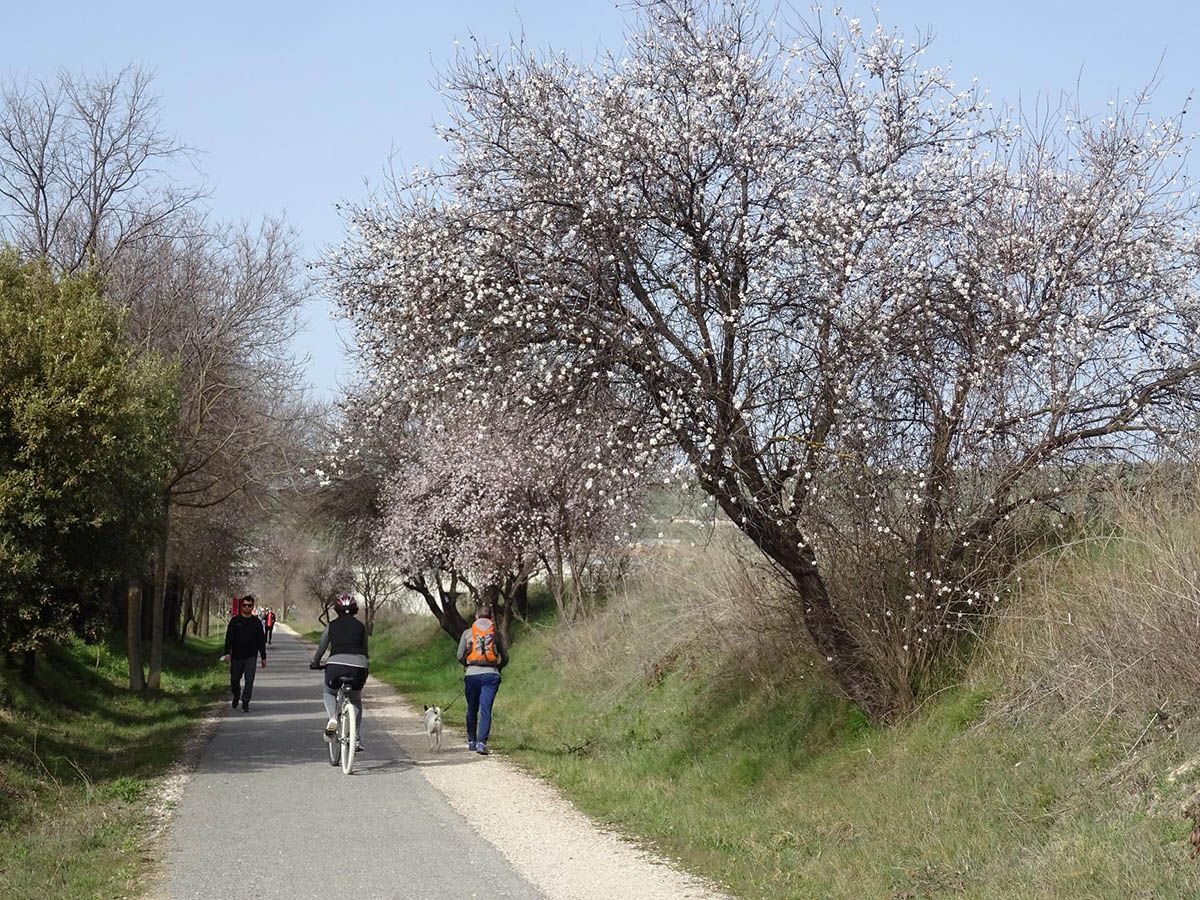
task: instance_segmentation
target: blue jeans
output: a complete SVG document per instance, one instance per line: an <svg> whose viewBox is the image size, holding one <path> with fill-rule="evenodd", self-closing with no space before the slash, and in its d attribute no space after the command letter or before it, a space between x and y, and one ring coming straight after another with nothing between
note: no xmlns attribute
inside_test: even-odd
<svg viewBox="0 0 1200 900"><path fill-rule="evenodd" d="M467 707L466 716L466 726L468 741L473 742L486 743L490 732L492 716L492 706L502 678L498 672L490 673L465 676L464 682Z"/></svg>

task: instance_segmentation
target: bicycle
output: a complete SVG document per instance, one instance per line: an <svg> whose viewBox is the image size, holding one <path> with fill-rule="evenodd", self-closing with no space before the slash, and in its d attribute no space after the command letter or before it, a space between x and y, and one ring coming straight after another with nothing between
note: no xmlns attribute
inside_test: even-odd
<svg viewBox="0 0 1200 900"><path fill-rule="evenodd" d="M354 679L353 675L345 674L340 677L335 703L337 730L333 735L325 734L330 764L335 767L340 764L344 774L349 775L352 771L357 745L357 721L354 708L349 699L350 685ZM326 669L326 665L322 664L315 667L320 670Z"/></svg>

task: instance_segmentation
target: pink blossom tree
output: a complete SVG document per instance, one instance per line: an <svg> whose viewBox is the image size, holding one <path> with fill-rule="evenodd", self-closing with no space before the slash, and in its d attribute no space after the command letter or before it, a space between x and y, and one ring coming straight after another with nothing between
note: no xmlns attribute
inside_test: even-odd
<svg viewBox="0 0 1200 900"><path fill-rule="evenodd" d="M1176 175L1186 143L1175 120L1151 121L1137 99L1095 119L1068 112L1030 132L991 112L983 95L922 62L925 45L853 19L789 29L760 20L747 5L687 0L646 0L624 59L604 58L589 67L515 46L505 55L478 48L463 53L443 80L451 111L446 165L399 181L391 198L356 211L353 237L329 265L347 315L354 321L373 376L416 405L433 396L496 405L495 376L518 371L526 380L509 402L567 422L598 385L614 398L639 453L670 446L687 460L699 485L793 583L796 613L838 683L874 720L885 720L911 701L912 666L947 653L946 622L991 603L1000 552L1030 513L1074 492L1091 490L1102 464L1163 456L1196 424L1200 397L1197 208ZM846 544L869 549L870 570L843 580Z"/></svg>
<svg viewBox="0 0 1200 900"><path fill-rule="evenodd" d="M455 638L467 624L456 604L462 593L493 603L502 629L507 631L513 615L523 613L529 579L544 569L564 619L577 615L583 602L582 585L586 572L604 553L613 551L630 527L645 484L645 460L633 460L611 424L552 423L542 420L532 424L500 403L495 408L447 403L427 407L419 427L409 426L383 492L380 543L412 589L421 594L444 628Z"/></svg>

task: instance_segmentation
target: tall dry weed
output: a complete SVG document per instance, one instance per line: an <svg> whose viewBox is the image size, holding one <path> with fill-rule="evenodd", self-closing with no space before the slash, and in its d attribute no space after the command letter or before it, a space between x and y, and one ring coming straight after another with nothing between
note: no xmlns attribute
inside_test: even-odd
<svg viewBox="0 0 1200 900"><path fill-rule="evenodd" d="M781 624L788 620L780 612L791 600L791 592L770 567L758 549L733 527L716 526L694 541L674 542L640 549L632 557L620 580L611 587L608 600L600 610L556 636L555 652L569 678L572 673L604 686L615 696L639 684L654 684L674 669L704 673L705 677L752 681L768 690L798 669L811 670L813 657L805 634L792 635Z"/></svg>
<svg viewBox="0 0 1200 900"><path fill-rule="evenodd" d="M1155 712L1163 719L1196 706L1200 698L1200 492L1174 490L1170 496L1157 492L1112 497L1111 519L1097 532L1041 554L1021 567L1013 601L999 614L985 652L984 669L1001 674L1013 693L1006 710L1019 715L1029 710L1051 708L1063 713L1124 717Z"/></svg>

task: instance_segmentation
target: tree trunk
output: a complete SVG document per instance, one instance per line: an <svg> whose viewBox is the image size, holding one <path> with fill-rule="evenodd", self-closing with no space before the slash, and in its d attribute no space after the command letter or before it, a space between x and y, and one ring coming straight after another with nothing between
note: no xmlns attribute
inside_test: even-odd
<svg viewBox="0 0 1200 900"><path fill-rule="evenodd" d="M482 594L483 601L491 608L493 621L506 642L509 642L509 636L513 610L511 600L502 591L500 586L495 584L488 584L483 587Z"/></svg>
<svg viewBox="0 0 1200 900"><path fill-rule="evenodd" d="M377 611L375 603L364 598L365 614L365 623L368 636L372 635Z"/></svg>
<svg viewBox="0 0 1200 900"><path fill-rule="evenodd" d="M142 596L140 580L136 581L130 580L127 592L127 648L129 667L129 683L131 691L142 692L145 687L142 653L141 626L142 614Z"/></svg>
<svg viewBox="0 0 1200 900"><path fill-rule="evenodd" d="M20 670L20 676L22 680L31 683L35 680L36 674L36 650L27 650L23 652Z"/></svg>
<svg viewBox="0 0 1200 900"><path fill-rule="evenodd" d="M523 618L528 617L529 612L528 591L529 578L524 578L518 582L513 592L512 600L514 612Z"/></svg>
<svg viewBox="0 0 1200 900"><path fill-rule="evenodd" d="M195 631L194 627L196 618L194 596L194 589L190 584L184 589L181 584L181 590L184 598L182 606L182 620L178 632L178 640L181 644L185 642L189 626Z"/></svg>
<svg viewBox="0 0 1200 900"><path fill-rule="evenodd" d="M207 590L203 593L202 602L202 609L199 624L199 632L202 637L210 637L210 628L212 593Z"/></svg>
<svg viewBox="0 0 1200 900"><path fill-rule="evenodd" d="M568 620L565 593L566 589L565 562L564 554L559 540L555 540L553 563L548 565L549 583L559 616L559 621L564 623Z"/></svg>
<svg viewBox="0 0 1200 900"><path fill-rule="evenodd" d="M844 622L835 607L819 570L815 554L795 528L787 524L781 526L755 509L743 509L735 498L717 496L728 515L758 547L786 571L797 589L797 600L802 611L800 615L817 651L823 656L835 680L852 702L856 703L873 723L886 723L899 711L900 699L894 687L886 682L872 664L865 650Z"/></svg>
<svg viewBox="0 0 1200 900"><path fill-rule="evenodd" d="M159 544L155 572L149 675L147 686L152 690L159 690L161 681L167 573L169 542L170 508L168 499L165 507L163 528Z"/></svg>
<svg viewBox="0 0 1200 900"><path fill-rule="evenodd" d="M456 643L470 624L457 610L457 594L453 589L445 591L438 581L437 588L439 596L435 597L433 591L423 577L406 583L406 587L418 593L425 599L427 606L438 621L442 629Z"/></svg>
<svg viewBox="0 0 1200 900"><path fill-rule="evenodd" d="M181 579L177 576L173 578L168 574L166 585L164 607L164 640L182 641L180 625L183 610L184 586Z"/></svg>

